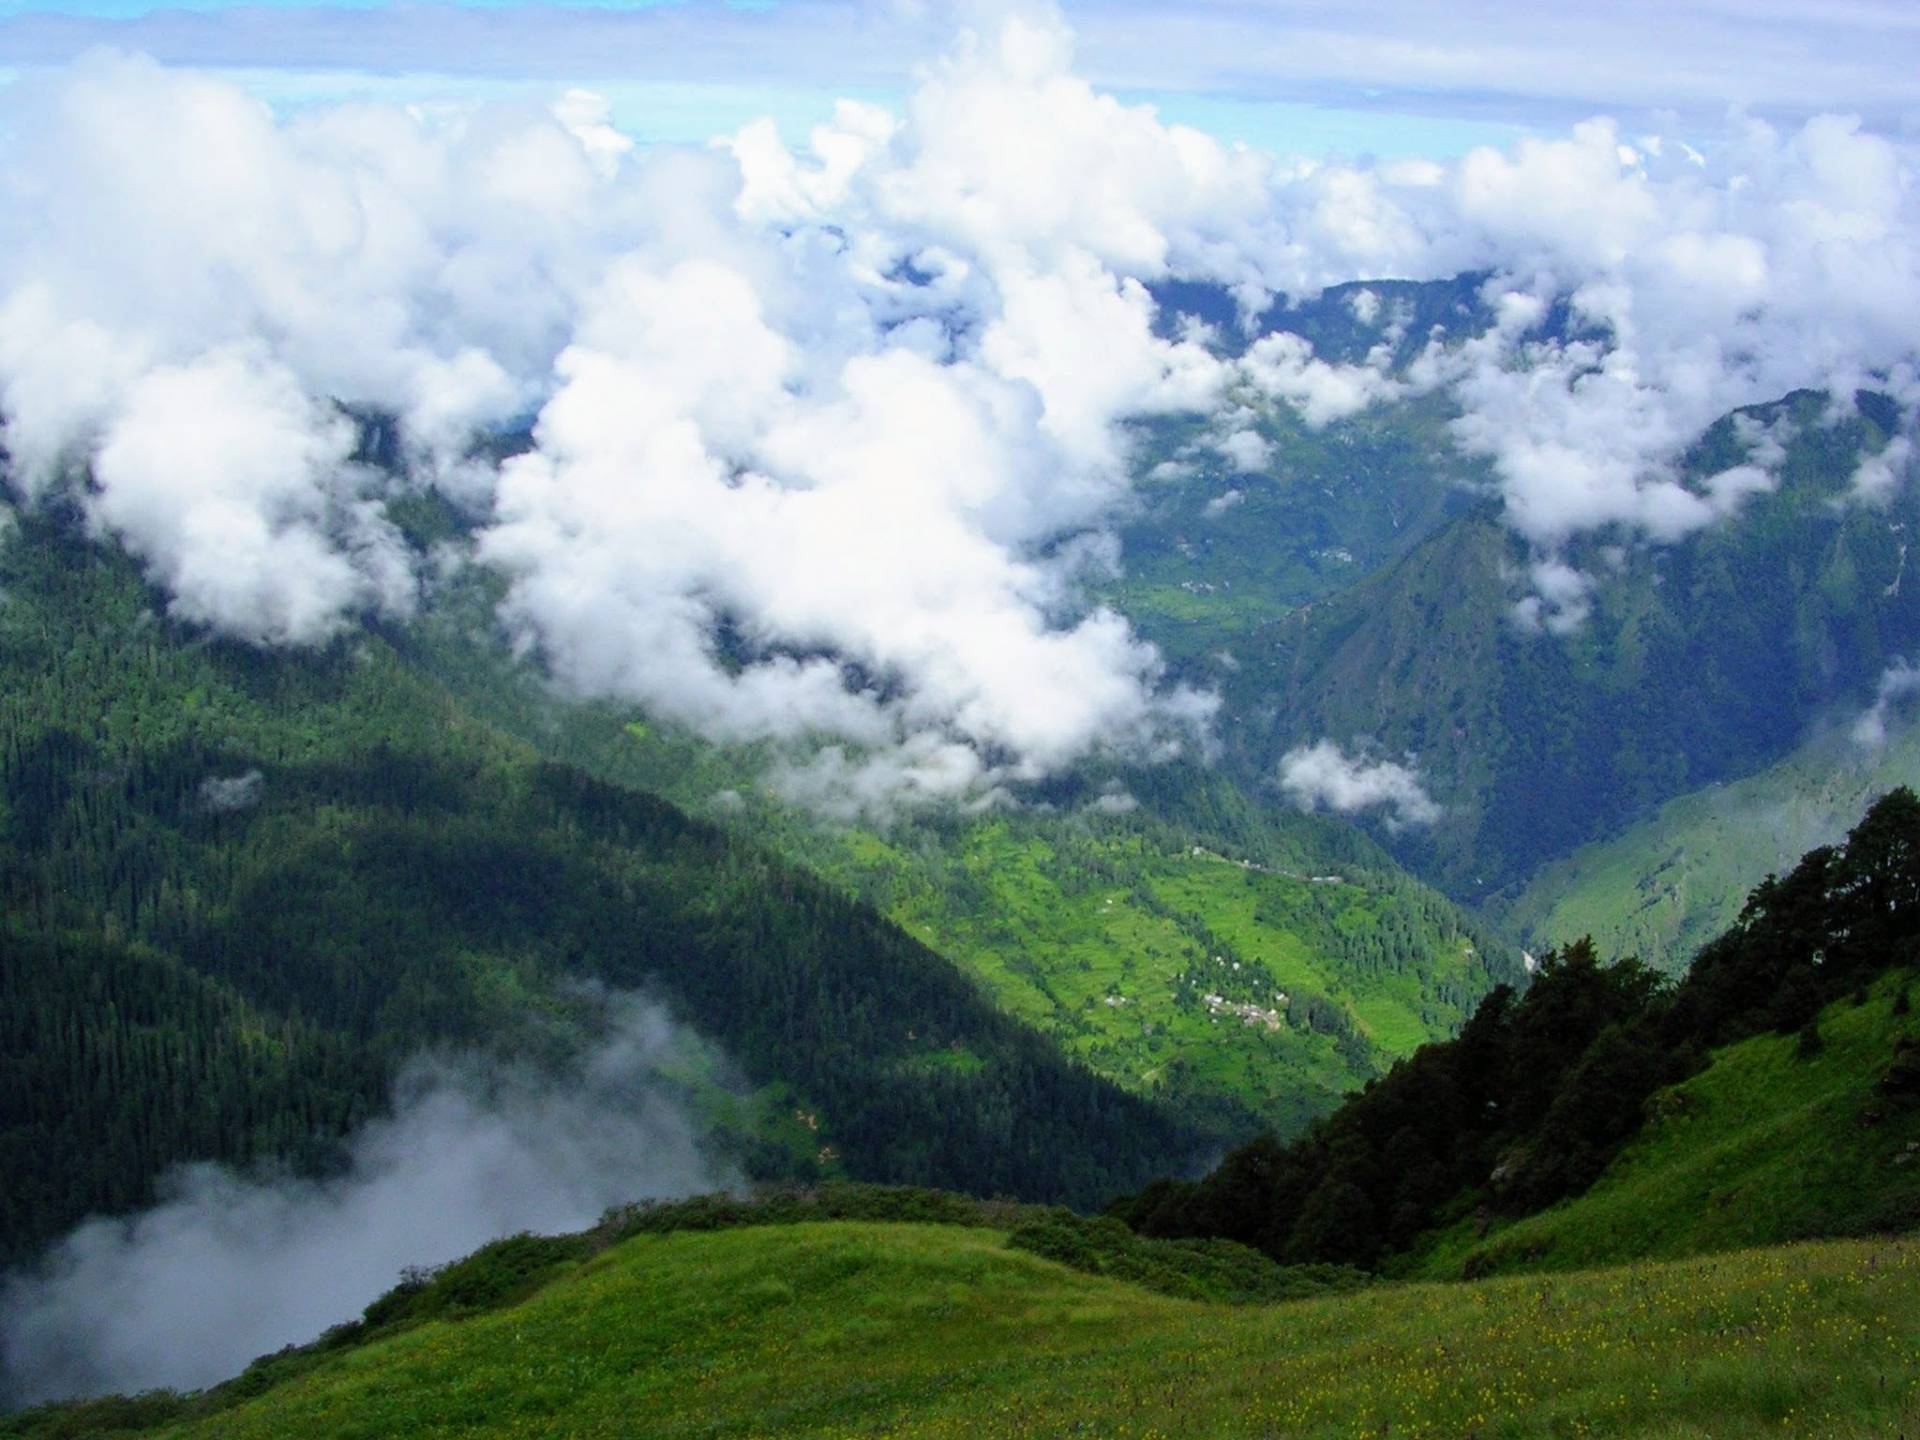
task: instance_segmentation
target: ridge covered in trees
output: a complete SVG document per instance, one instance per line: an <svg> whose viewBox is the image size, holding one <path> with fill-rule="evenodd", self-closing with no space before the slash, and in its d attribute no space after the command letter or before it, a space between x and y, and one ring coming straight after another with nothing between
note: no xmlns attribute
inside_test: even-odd
<svg viewBox="0 0 1920 1440"><path fill-rule="evenodd" d="M159 617L131 561L51 520L25 518L0 544L0 1228L0 1257L20 1257L83 1216L148 1204L156 1175L177 1161L284 1162L311 1173L338 1162L340 1138L382 1107L398 1065L420 1049L453 1045L553 1057L584 1024L581 982L649 991L738 1065L770 1123L735 1136L738 1162L755 1177L804 1180L837 1175L1088 1204L1186 1162L1198 1140L1179 1120L1068 1061L1042 1036L999 1013L970 980L891 923L744 837L691 818L674 806L541 759L409 668L378 632L354 632L313 653L271 655L198 636Z"/></svg>
<svg viewBox="0 0 1920 1440"><path fill-rule="evenodd" d="M1771 877L1752 892L1736 924L1702 949L1686 977L1675 984L1632 958L1604 964L1587 940L1546 956L1524 995L1502 985L1490 995L1456 1039L1425 1046L1291 1145L1266 1136L1236 1150L1199 1182L1163 1179L1110 1207L1138 1231L1155 1237L1224 1237L1251 1245L1284 1264L1331 1262L1380 1268L1414 1249L1422 1236L1482 1209L1493 1215L1524 1216L1586 1190L1642 1126L1650 1096L1704 1068L1713 1049L1768 1031L1797 1034L1804 1053L1819 1049L1819 1011L1889 971L1920 962L1920 798L1902 787L1876 801L1842 846L1816 848L1784 877ZM1890 1104L1920 1101L1920 1049L1909 1044L1894 1056L1879 1089Z"/></svg>

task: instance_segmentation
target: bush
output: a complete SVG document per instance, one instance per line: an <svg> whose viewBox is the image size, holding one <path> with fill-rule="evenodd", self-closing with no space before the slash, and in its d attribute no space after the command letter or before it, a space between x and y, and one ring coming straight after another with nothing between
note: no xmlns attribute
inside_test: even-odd
<svg viewBox="0 0 1920 1440"><path fill-rule="evenodd" d="M362 1324L369 1329L422 1320L455 1318L508 1306L525 1298L558 1271L586 1258L592 1248L586 1235L540 1236L524 1233L490 1243L463 1259L431 1271L412 1267L403 1272L401 1282L369 1305L363 1313Z"/></svg>
<svg viewBox="0 0 1920 1440"><path fill-rule="evenodd" d="M1003 1200L981 1200L950 1192L907 1186L837 1183L817 1186L766 1189L745 1196L723 1193L670 1202L649 1201L610 1210L594 1233L597 1244L611 1244L638 1234L663 1234L683 1230L699 1231L844 1220L884 1223L945 1224L976 1228L1010 1228L1043 1211L1041 1207Z"/></svg>
<svg viewBox="0 0 1920 1440"><path fill-rule="evenodd" d="M1058 1209L1013 1231L1008 1245L1083 1272L1107 1276L1180 1298L1227 1303L1272 1303L1349 1289L1366 1282L1361 1272L1338 1265L1281 1266L1253 1248L1225 1239L1155 1240L1138 1235L1112 1215L1089 1218Z"/></svg>
<svg viewBox="0 0 1920 1440"><path fill-rule="evenodd" d="M1804 1059L1815 1057L1823 1051L1824 1043L1817 1016L1808 1020L1797 1032L1795 1052L1798 1057Z"/></svg>
<svg viewBox="0 0 1920 1440"><path fill-rule="evenodd" d="M1897 1042L1892 1064L1876 1086L1880 1094L1904 1104L1910 1104L1920 1100L1920 1047L1911 1038L1903 1037Z"/></svg>

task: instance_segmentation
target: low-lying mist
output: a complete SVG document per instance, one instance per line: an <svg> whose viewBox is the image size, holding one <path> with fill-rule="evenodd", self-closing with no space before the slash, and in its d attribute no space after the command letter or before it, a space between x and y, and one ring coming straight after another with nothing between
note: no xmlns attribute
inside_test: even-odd
<svg viewBox="0 0 1920 1440"><path fill-rule="evenodd" d="M310 1340L394 1285L403 1267L444 1264L503 1234L582 1229L615 1203L725 1188L733 1177L711 1158L684 1106L666 1092L657 1068L675 1039L672 1024L656 1006L624 997L613 1004L608 1032L563 1075L466 1057L416 1060L397 1081L394 1111L352 1137L349 1166L340 1177L322 1181L238 1173L209 1163L184 1167L165 1177L160 1204L131 1218L88 1220L50 1250L39 1265L0 1284L0 1397L14 1404L162 1387L200 1388L232 1376L258 1355Z"/></svg>

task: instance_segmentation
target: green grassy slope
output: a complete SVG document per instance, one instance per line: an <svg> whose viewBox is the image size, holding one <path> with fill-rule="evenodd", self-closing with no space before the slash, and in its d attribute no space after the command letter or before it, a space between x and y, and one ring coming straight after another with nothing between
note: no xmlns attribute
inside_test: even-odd
<svg viewBox="0 0 1920 1440"><path fill-rule="evenodd" d="M846 857L823 869L855 886L901 925L981 977L1002 1007L1050 1034L1096 1070L1142 1092L1237 1099L1280 1130L1292 1132L1392 1059L1458 1027L1489 983L1475 939L1440 897L1369 876L1310 875L1225 856L1137 826L1088 820L1077 825L1015 815L965 827L938 867L926 866L903 841L863 832L845 837Z"/></svg>
<svg viewBox="0 0 1920 1440"><path fill-rule="evenodd" d="M1517 1270L1559 1270L1645 1258L1664 1258L1816 1237L1911 1229L1920 1222L1920 1109L1886 1099L1875 1088L1894 1060L1897 1042L1917 1031L1911 1015L1895 1013L1895 1000L1913 986L1910 971L1886 976L1860 1005L1845 999L1828 1008L1819 1019L1823 1048L1816 1054L1802 1054L1794 1037L1768 1033L1726 1047L1703 1072L1653 1098L1649 1123L1587 1193L1483 1234L1468 1220L1437 1237L1410 1268L1429 1277Z"/></svg>
<svg viewBox="0 0 1920 1440"><path fill-rule="evenodd" d="M329 1358L316 1368L201 1420L165 1421L136 1433L170 1437L557 1436L1134 1436L1524 1436L1747 1437L1755 1434L1884 1437L1920 1421L1911 1345L1920 1320L1920 1247L1911 1241L1829 1243L1554 1278L1395 1287L1281 1305L1230 1307L1176 1300L1012 1250L998 1231L937 1226L834 1223L636 1237L563 1274L517 1306L458 1322L434 1322ZM151 1421L172 1408L162 1400L145 1407ZM81 1412L64 1433L84 1434Z"/></svg>
<svg viewBox="0 0 1920 1440"><path fill-rule="evenodd" d="M1823 735L1755 775L1679 797L1613 837L1586 845L1544 868L1498 912L1506 927L1538 952L1590 934L1604 954L1633 955L1670 973L1684 969L1696 948L1733 922L1748 891L1769 873L1784 872L1805 850L1838 841L1873 796L1899 786L1920 783L1920 725L1894 731L1883 748L1865 751L1842 734Z"/></svg>

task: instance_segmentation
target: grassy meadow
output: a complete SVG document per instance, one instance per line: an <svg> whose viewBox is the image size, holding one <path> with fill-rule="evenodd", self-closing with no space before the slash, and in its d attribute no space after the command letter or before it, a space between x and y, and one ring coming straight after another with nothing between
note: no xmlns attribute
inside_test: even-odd
<svg viewBox="0 0 1920 1440"><path fill-rule="evenodd" d="M828 1223L635 1237L584 1262L512 1308L419 1327L327 1358L320 1366L219 1411L138 1432L173 1437L450 1437L573 1436L723 1437L1352 1436L1882 1437L1920 1425L1920 1245L1908 1239L1829 1242L1560 1276L1395 1286L1272 1306L1225 1306L1177 1300L1016 1251L999 1231L951 1226Z"/></svg>

